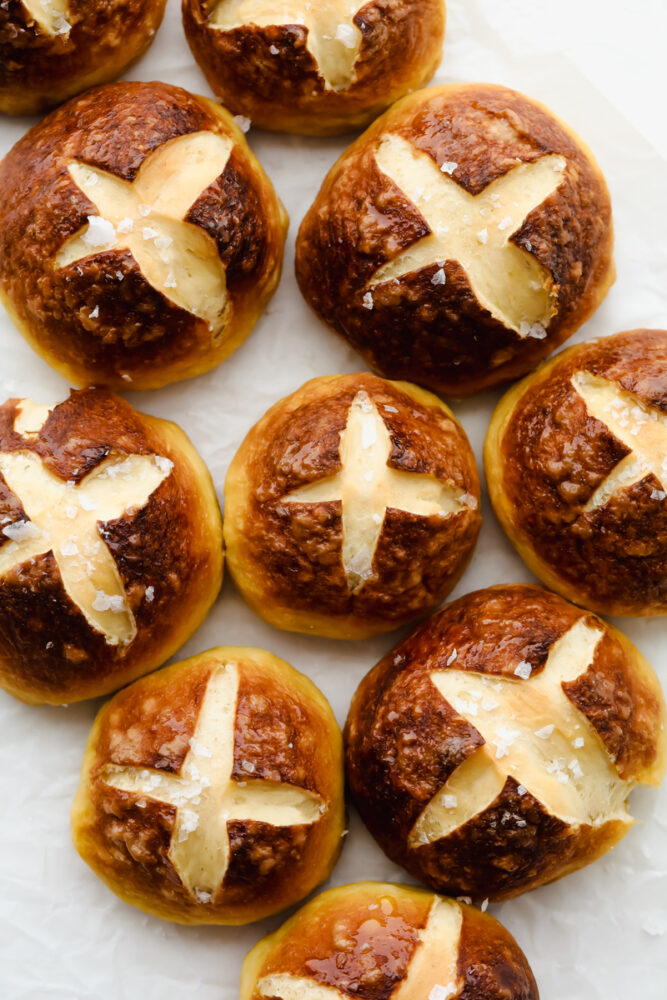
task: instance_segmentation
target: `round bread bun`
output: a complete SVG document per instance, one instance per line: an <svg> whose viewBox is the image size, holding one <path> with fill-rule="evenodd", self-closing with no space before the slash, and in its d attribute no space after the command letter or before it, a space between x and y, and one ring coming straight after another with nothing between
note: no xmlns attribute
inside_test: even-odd
<svg viewBox="0 0 667 1000"><path fill-rule="evenodd" d="M154 915L185 924L241 924L261 919L301 900L330 874L341 848L345 820L341 736L330 705L312 682L285 662L264 650L229 646L210 650L144 678L115 695L99 712L89 738L71 818L74 846L92 870L122 899Z"/></svg>
<svg viewBox="0 0 667 1000"><path fill-rule="evenodd" d="M637 330L578 345L558 355L509 391L497 405L485 442L486 473L491 500L501 525L530 569L549 587L577 603L605 615L653 616L667 614L667 330Z"/></svg>
<svg viewBox="0 0 667 1000"><path fill-rule="evenodd" d="M164 13L166 0L22 0L9 0L0 6L0 112L13 115L35 114L57 105L87 88L110 81L119 76L150 47Z"/></svg>
<svg viewBox="0 0 667 1000"><path fill-rule="evenodd" d="M183 22L189 45L212 90L228 108L249 118L255 125L274 130L325 136L364 126L403 95L427 83L441 61L446 14L444 0L317 0L293 0L289 3L264 0L182 0Z"/></svg>
<svg viewBox="0 0 667 1000"><path fill-rule="evenodd" d="M354 142L331 169L301 225L297 239L296 272L303 295L320 317L354 347L371 367L386 377L407 379L445 394L466 395L524 374L572 334L597 308L614 280L611 204L605 181L588 148L548 108L515 91L489 84L459 84L431 88L403 98Z"/></svg>
<svg viewBox="0 0 667 1000"><path fill-rule="evenodd" d="M512 936L495 918L472 907L416 888L376 882L363 882L332 889L311 900L274 933L260 941L244 959L239 1000L347 1000L352 997L392 1000L538 1000L538 989L526 958Z"/></svg>
<svg viewBox="0 0 667 1000"><path fill-rule="evenodd" d="M0 407L0 686L24 702L61 704L105 694L164 663L193 633L206 616L221 586L223 561L221 517L209 472L183 431L173 423L137 412L126 402L103 389L73 390L68 399L52 408L24 399L11 399Z"/></svg>
<svg viewBox="0 0 667 1000"><path fill-rule="evenodd" d="M92 90L49 115L15 145L0 166L0 294L17 326L34 349L71 382L120 388L149 389L207 371L223 360L246 338L278 284L288 218L269 181L230 114L211 101L163 83L122 83Z"/></svg>
<svg viewBox="0 0 667 1000"><path fill-rule="evenodd" d="M481 524L479 482L474 457L465 433L447 406L430 393L408 383L390 383L367 373L316 378L273 406L248 434L231 463L225 485L225 541L230 572L243 597L258 614L278 628L337 638L360 638L395 629L434 608L456 584L472 553Z"/></svg>
<svg viewBox="0 0 667 1000"><path fill-rule="evenodd" d="M355 802L369 830L389 857L436 891L466 895L476 900L509 898L559 878L591 862L613 847L634 824L625 800L635 784L659 785L667 765L664 725L666 713L659 681L639 651L616 629L537 586L505 585L474 592L450 604L411 633L367 675L354 696L347 722L347 776Z"/></svg>

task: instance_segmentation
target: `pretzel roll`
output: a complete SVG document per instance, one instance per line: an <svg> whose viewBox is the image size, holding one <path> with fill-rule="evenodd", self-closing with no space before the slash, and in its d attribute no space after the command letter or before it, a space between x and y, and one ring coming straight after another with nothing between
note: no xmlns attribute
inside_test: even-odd
<svg viewBox="0 0 667 1000"><path fill-rule="evenodd" d="M77 384L101 384L114 388L149 389L207 371L228 356L248 335L279 282L287 217L270 183L230 114L213 102L166 84L123 82L92 90L52 113L17 143L0 166L0 293L17 326L34 349L64 376Z"/></svg>
<svg viewBox="0 0 667 1000"><path fill-rule="evenodd" d="M587 146L545 106L507 88L485 84L457 84L424 90L402 99L355 141L331 169L301 225L297 241L296 272L303 295L320 317L347 340L382 376L409 379L444 394L466 395L524 374L574 332L600 304L614 279L611 203L604 179Z"/></svg>
<svg viewBox="0 0 667 1000"><path fill-rule="evenodd" d="M274 130L327 136L365 125L397 99L427 82L440 64L445 26L445 0L315 0L182 0L183 22L189 45L210 86L227 107L250 118L257 125Z"/></svg>
<svg viewBox="0 0 667 1000"><path fill-rule="evenodd" d="M12 0L0 4L0 112L13 115L34 114L55 106L89 87L112 80L123 73L150 46L163 17L166 0Z"/></svg>
<svg viewBox="0 0 667 1000"><path fill-rule="evenodd" d="M225 539L229 569L244 598L257 613L278 628L337 638L359 638L394 629L436 606L454 586L470 558L480 528L479 483L474 457L465 433L448 408L433 395L408 383L389 383L368 373L319 377L273 406L248 434L230 465L225 486Z"/></svg>
<svg viewBox="0 0 667 1000"><path fill-rule="evenodd" d="M329 890L306 904L278 930L258 943L244 959L239 1000L347 1000L350 996L378 1000L498 1000L539 1000L538 988L525 956L510 933L496 919L470 906L416 888L376 882L362 882Z"/></svg>
<svg viewBox="0 0 667 1000"><path fill-rule="evenodd" d="M528 566L546 585L579 604L605 615L653 616L667 614L667 331L639 330L577 345L557 356L511 390L500 401L493 416L485 443L485 460L490 496L500 523Z"/></svg>
<svg viewBox="0 0 667 1000"><path fill-rule="evenodd" d="M298 902L330 874L341 847L345 819L341 735L329 704L314 684L284 661L263 650L231 646L212 649L146 677L118 693L99 713L89 737L71 818L74 844L83 859L118 897L156 916L186 924L241 924L257 920Z"/></svg>
<svg viewBox="0 0 667 1000"><path fill-rule="evenodd" d="M15 398L0 406L0 686L27 703L67 703L108 693L162 664L189 638L206 616L221 586L223 556L220 512L208 470L184 433L174 424L135 411L129 404L102 388L71 392L69 398L52 408Z"/></svg>
<svg viewBox="0 0 667 1000"><path fill-rule="evenodd" d="M434 890L476 898L506 899L561 877L595 860L616 844L634 823L625 801L635 784L659 785L666 769L665 706L660 684L645 659L622 634L598 618L535 586L505 585L474 592L448 605L411 633L365 677L354 696L347 722L347 775L353 797L367 826L387 855Z"/></svg>

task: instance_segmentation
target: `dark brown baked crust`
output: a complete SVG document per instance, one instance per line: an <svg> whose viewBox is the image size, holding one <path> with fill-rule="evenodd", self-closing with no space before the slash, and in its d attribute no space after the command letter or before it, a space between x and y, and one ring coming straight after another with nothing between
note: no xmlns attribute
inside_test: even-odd
<svg viewBox="0 0 667 1000"><path fill-rule="evenodd" d="M585 401L570 381L578 371L603 377L657 414L667 415L667 331L638 330L575 346L549 363L508 393L497 408L487 437L486 459L490 496L504 529L538 577L565 596L600 613L615 615L654 615L667 613L667 504L663 501L667 480L648 473L616 490L608 502L589 510L584 509L599 486L632 449L589 412ZM633 439L640 443L643 430Z"/></svg>
<svg viewBox="0 0 667 1000"><path fill-rule="evenodd" d="M366 373L325 377L310 381L297 392L276 404L251 430L229 467L225 490L226 502L225 538L229 568L244 597L258 613L280 627L340 637L366 635L398 627L435 606L451 590L469 560L480 528L479 483L473 454L463 430L441 401L413 385L390 383ZM379 412L392 440L388 466L405 472L426 473L468 494L469 506L449 517L421 516L388 507L375 553L372 576L360 589L350 590L342 562L342 503L283 503L284 496L305 485L334 475L341 469L340 438L356 393L365 391Z"/></svg>
<svg viewBox="0 0 667 1000"><path fill-rule="evenodd" d="M0 166L0 292L23 335L46 360L77 384L104 384L114 388L151 388L208 370L228 355L248 334L277 285L281 267L286 217L269 181L228 113L212 102L166 84L122 82L92 90L49 115L16 144ZM55 256L99 209L67 172L74 160L133 183L144 160L170 140L193 133L212 133L234 143L223 172L192 204L184 219L208 235L225 270L230 313L221 331L213 331L205 319L176 304L150 284L129 250L92 248L87 256L58 267Z"/></svg>
<svg viewBox="0 0 667 1000"><path fill-rule="evenodd" d="M438 891L465 894L475 899L510 897L555 879L595 859L622 837L630 824L614 819L598 824L568 824L553 814L511 775L491 805L442 838L426 844L411 845L407 838L422 812L455 771L485 742L481 733L441 695L429 676L434 671L458 670L516 679L515 666L523 660L533 664L532 678L542 672L551 646L581 619L604 631L589 668L574 681L562 684L566 697L594 727L619 777L628 783L628 793L635 782L659 783L665 768L664 705L659 682L639 653L620 633L548 591L526 585L508 585L476 591L448 605L411 633L364 678L353 699L346 726L346 761L348 782L361 816L384 851L413 875Z"/></svg>
<svg viewBox="0 0 667 1000"><path fill-rule="evenodd" d="M151 455L172 461L173 467L139 510L130 509L113 521L98 522L98 530L117 567L125 594L125 602L135 619L136 635L130 643L110 644L103 633L93 628L66 590L52 550L17 564L0 579L0 685L24 701L62 703L105 694L163 663L199 626L217 595L222 577L222 547L220 514L208 471L183 432L171 423L138 413L125 401L103 389L75 391L52 411L38 436L27 438L13 430L19 400L10 400L0 408L0 453L25 452L38 455L45 468L60 480L77 485L110 456ZM20 498L13 493L0 472L0 522L4 525L27 519ZM13 543L3 530L0 551Z"/></svg>
<svg viewBox="0 0 667 1000"><path fill-rule="evenodd" d="M515 91L488 84L466 84L431 88L405 98L371 126L336 162L302 223L297 240L296 273L304 297L323 320L352 344L375 370L388 377L411 380L445 394L464 395L524 374L572 334L596 308L613 280L611 203L604 179L589 150L547 108ZM374 153L385 135L400 136L441 166L450 164L451 175L463 191L475 196L521 163L531 164L552 153L568 161L559 188L527 216L509 242L530 252L552 277L557 306L542 339L518 335L480 304L460 263L446 261L446 284L432 283L439 266L438 262L372 288L373 309L363 306L369 283L380 267L432 231L413 203L378 166Z"/></svg>
<svg viewBox="0 0 667 1000"><path fill-rule="evenodd" d="M330 873L342 844L344 812L341 737L329 704L313 684L283 661L261 650L222 646L143 678L119 693L101 709L90 736L83 765L79 790L72 809L72 833L77 851L110 888L124 899L158 916L184 923L242 923L262 918L300 900ZM257 820L230 819L227 824L230 846L229 862L222 884L212 899L198 899L186 888L168 853L177 811L174 806L148 794L142 796L113 787L105 780L110 767L144 768L168 775L179 773L189 750L212 673L229 661L238 668L238 688L234 727L233 780L250 783L256 779L306 790L322 797L322 817L310 825L276 826Z"/></svg>
<svg viewBox="0 0 667 1000"><path fill-rule="evenodd" d="M388 1000L392 996L427 998L431 983L418 982L415 993L406 992L412 963L421 946L420 939L438 897L419 889L383 883L363 882L326 891L306 905L276 932L260 942L245 958L241 984L241 1000L260 1000L269 996L264 987L256 988L265 977L287 974L338 991L341 998L358 997L367 1000ZM497 920L469 906L444 899L443 903L456 909L460 923L458 940L442 940L439 956L433 958L432 985L459 989L446 995L459 1000L498 1000L499 996L520 1000L538 1000L538 989L528 962L514 939ZM455 983L445 981L449 949L455 949Z"/></svg>
<svg viewBox="0 0 667 1000"><path fill-rule="evenodd" d="M119 75L149 47L161 22L166 0L68 0L66 20L72 27L61 33L53 34L43 30L20 0L9 0L0 7L0 112L14 114L33 114L54 106L88 87L110 80Z"/></svg>
<svg viewBox="0 0 667 1000"><path fill-rule="evenodd" d="M342 90L328 87L308 46L308 28L298 24L263 27L252 24L230 30L215 29L208 20L216 4L199 0L182 0L184 30L193 53L213 91L231 111L248 116L252 122L264 128L321 135L342 132L365 125L404 94L425 84L440 63L445 26L445 0L388 0L361 2L353 20L363 35L352 84Z"/></svg>

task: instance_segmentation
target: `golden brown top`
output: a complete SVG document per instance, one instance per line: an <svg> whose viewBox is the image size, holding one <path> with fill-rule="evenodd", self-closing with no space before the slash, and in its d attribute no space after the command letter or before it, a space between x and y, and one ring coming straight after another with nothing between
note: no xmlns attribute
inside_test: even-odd
<svg viewBox="0 0 667 1000"><path fill-rule="evenodd" d="M665 768L664 704L657 679L639 653L621 636L600 620L540 588L516 585L481 590L452 603L417 629L382 660L363 681L353 701L347 724L349 782L365 821L387 852L421 877L479 897L509 895L564 873L589 851L593 858L596 839L630 826L625 800L635 782L659 783Z"/></svg>
<svg viewBox="0 0 667 1000"><path fill-rule="evenodd" d="M283 216L272 189L229 114L207 100L162 83L119 83L90 91L48 116L15 145L0 167L0 287L27 333L56 366L81 380L123 385L122 377L141 385L155 378L155 368L178 368L180 375L193 373L203 352L213 353L249 309L247 299L251 293L261 299L281 260Z"/></svg>
<svg viewBox="0 0 667 1000"><path fill-rule="evenodd" d="M601 281L609 282L611 267L611 207L606 184L586 147L548 109L514 91L492 85L474 84L431 88L405 98L362 135L332 168L300 229L297 247L297 273L303 293L323 319L344 335L382 374L410 379L443 391L464 393L524 372L571 333L589 312Z"/></svg>
<svg viewBox="0 0 667 1000"><path fill-rule="evenodd" d="M313 900L270 937L259 943L244 961L240 1000L330 1000L358 997L368 1000L411 1000L431 997L440 1000L496 1000L504 989L515 1000L538 1000L537 988L526 959L508 932L496 920L467 906L420 890L388 884L363 882L328 891Z"/></svg>
<svg viewBox="0 0 667 1000"><path fill-rule="evenodd" d="M490 476L491 496L511 534L532 550L553 578L547 581L594 609L611 614L665 613L667 605L667 332L645 330L625 333L577 346L555 359L501 401L489 437L489 458L496 456Z"/></svg>
<svg viewBox="0 0 667 1000"><path fill-rule="evenodd" d="M146 678L120 693L102 710L91 735L82 774L82 784L73 811L74 840L86 860L120 895L162 916L187 921L213 922L227 916L234 922L258 918L298 900L319 881L316 873L329 867L340 846L343 809L340 736L328 704L311 683L279 659L258 650L224 646Z"/></svg>
<svg viewBox="0 0 667 1000"><path fill-rule="evenodd" d="M479 531L479 485L474 459L463 430L440 401L414 386L389 383L367 373L315 379L273 407L250 432L230 467L226 489L226 532L231 570L249 599L263 609L271 602L297 615L331 616L334 620L354 616L366 623L383 620L391 628L435 603L440 592L462 568Z"/></svg>
<svg viewBox="0 0 667 1000"><path fill-rule="evenodd" d="M432 73L440 59L445 22L444 0L385 0L381 3L340 0L316 3L293 0L277 4L267 0L183 0L184 25L191 46L212 87L230 108L241 110L263 126L317 132L338 131L356 121L367 121L411 87L420 86Z"/></svg>
<svg viewBox="0 0 667 1000"><path fill-rule="evenodd" d="M222 559L219 516L206 470L183 434L172 425L143 416L119 398L102 389L72 392L67 400L50 409L27 400L10 400L0 408L0 659L3 684L26 695L65 701L65 696L84 697L112 688L116 671L122 677L163 643L183 614L195 613L192 603L208 587L207 607L219 584Z"/></svg>

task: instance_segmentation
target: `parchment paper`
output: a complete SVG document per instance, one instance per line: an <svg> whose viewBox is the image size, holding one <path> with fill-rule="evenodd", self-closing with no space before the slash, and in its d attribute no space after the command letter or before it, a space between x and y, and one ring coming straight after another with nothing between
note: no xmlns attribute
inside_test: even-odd
<svg viewBox="0 0 667 1000"><path fill-rule="evenodd" d="M98 704L91 702L63 709L26 707L0 692L0 996L5 1000L186 1000L235 1000L242 957L283 915L245 928L183 928L149 917L117 900L80 861L69 841L68 816L85 740ZM640 326L667 326L665 299L667 165L588 79L610 86L627 113L635 105L645 133L659 135L650 108L664 112L655 88L665 73L649 59L662 48L655 19L663 9L661 0L637 0L631 16L622 2L526 0L450 0L445 59L435 81L483 79L512 85L547 103L586 138L604 169L614 197L619 278L608 299L574 341ZM609 856L562 882L489 909L513 931L530 959L545 1000L664 1000L667 993L667 789L634 791L630 806L640 822ZM227 465L248 428L272 403L313 376L363 368L359 358L314 318L300 297L293 276L294 236L325 173L352 137L323 140L265 134L253 129L248 138L273 180L292 218L280 290L248 341L229 361L204 377L151 393L127 395L134 406L180 422L207 461L220 496ZM356 683L398 636L346 643L295 636L268 627L245 606L227 580L215 609L182 651L182 657L226 642L266 647L311 676L329 697L342 724ZM66 395L67 385L30 351L4 314L0 315L0 398L24 394L51 403ZM137 79L161 79L209 94L183 37L177 0L169 0L168 15L149 54L128 74ZM485 495L485 521L475 557L453 596L495 583L533 579L498 528ZM367 878L409 881L386 859L352 813L346 846L331 884ZM664 622L627 619L617 622L651 660L667 683ZM498 391L454 405L480 460L482 440ZM4 153L31 123L27 120L0 121L0 153ZM597 33L598 18L624 13L625 21L611 27L607 43ZM622 54L616 71L610 43Z"/></svg>

